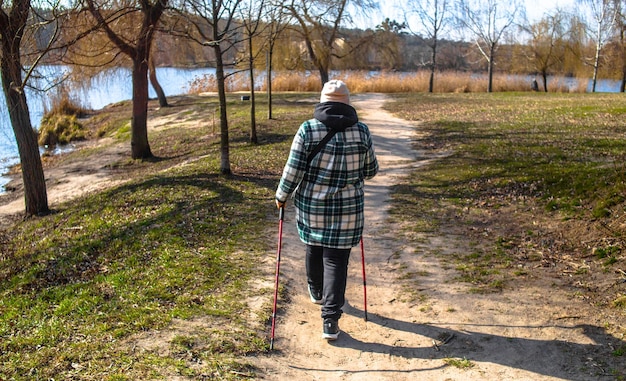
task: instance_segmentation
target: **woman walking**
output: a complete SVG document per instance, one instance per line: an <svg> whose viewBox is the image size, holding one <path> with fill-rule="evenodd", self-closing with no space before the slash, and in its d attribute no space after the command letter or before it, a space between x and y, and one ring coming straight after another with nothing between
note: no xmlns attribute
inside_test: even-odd
<svg viewBox="0 0 626 381"><path fill-rule="evenodd" d="M345 296L348 264L351 248L359 244L362 235L364 222L364 180L373 178L379 170L368 126L358 121L356 110L350 104L350 95L347 86L340 80L331 80L324 85L320 98L320 103L315 106L314 118L303 122L294 137L289 156L276 192L276 203L279 208L284 207L289 195L293 194L298 232L301 240L306 246L306 269L309 295L312 302L322 305L321 314L323 321L323 339L336 340L339 334L338 321L341 317Z"/></svg>

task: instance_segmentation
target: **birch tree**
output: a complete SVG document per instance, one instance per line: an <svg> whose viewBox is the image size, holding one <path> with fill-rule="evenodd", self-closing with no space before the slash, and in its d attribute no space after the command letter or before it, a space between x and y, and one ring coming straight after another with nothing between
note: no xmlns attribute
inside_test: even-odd
<svg viewBox="0 0 626 381"><path fill-rule="evenodd" d="M586 62L590 62L593 68L592 87L592 92L596 92L598 73L601 63L602 51L606 43L611 37L619 19L619 8L614 0L576 0L580 5L586 7L582 9L588 10L587 15L587 23L588 33L595 46L593 58Z"/></svg>

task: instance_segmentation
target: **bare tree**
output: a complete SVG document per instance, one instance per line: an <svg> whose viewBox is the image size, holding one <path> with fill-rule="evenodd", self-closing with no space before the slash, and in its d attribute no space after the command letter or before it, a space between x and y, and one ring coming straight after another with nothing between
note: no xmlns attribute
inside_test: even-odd
<svg viewBox="0 0 626 381"><path fill-rule="evenodd" d="M234 19L243 0L186 0L181 10L191 10L190 23L187 30L183 31L187 37L200 44L212 47L215 54L215 60L216 76L220 109L220 150L221 154L220 173L226 175L231 174L229 147L229 129L228 125L225 80L226 79L225 70L226 64L224 60L226 53L235 46L236 42L240 40L240 26Z"/></svg>
<svg viewBox="0 0 626 381"><path fill-rule="evenodd" d="M49 212L46 184L36 134L32 127L25 90L32 73L43 58L51 49L57 37L60 26L58 15L54 7L49 11L50 17L45 17L41 14L36 14L32 7L31 0L13 0L5 4L1 1L0 14L0 75L10 120L16 139L21 164L22 176L24 186L25 208L26 215L41 215ZM37 49L36 38L37 31L46 25L51 26L52 32L43 43L43 49ZM26 44L30 44L28 49L33 55L24 62L23 50Z"/></svg>
<svg viewBox="0 0 626 381"><path fill-rule="evenodd" d="M376 0L342 0L336 1L314 0L290 0L284 4L284 7L297 23L299 32L304 41L310 60L319 73L322 85L328 81L331 62L332 57L336 55L340 33L340 27L345 23L351 23L352 19L349 10L354 11L368 12L378 7Z"/></svg>
<svg viewBox="0 0 626 381"><path fill-rule="evenodd" d="M133 159L144 159L153 157L148 140L147 126L148 106L148 76L151 48L157 25L167 5L167 0L137 0L120 1L108 0L83 0L86 8L92 16L97 26L103 31L114 46L132 61L132 100L133 106L131 126L131 153Z"/></svg>
<svg viewBox="0 0 626 381"><path fill-rule="evenodd" d="M246 42L247 54L246 54L250 85L250 142L254 144L258 144L258 139L256 125L256 109L255 76L254 70L255 62L262 50L258 48L255 53L254 37L258 35L262 28L261 17L265 11L266 2L263 0L257 1L249 1L246 7L242 7L242 19Z"/></svg>
<svg viewBox="0 0 626 381"><path fill-rule="evenodd" d="M616 0L616 5L619 10L617 28L617 35L619 46L621 47L620 51L621 55L621 64L622 74L620 86L620 92L626 92L626 0Z"/></svg>
<svg viewBox="0 0 626 381"><path fill-rule="evenodd" d="M588 34L593 41L595 46L593 59L589 60L593 68L592 88L592 92L596 92L598 73L601 62L602 50L608 40L612 37L613 31L618 22L619 10L614 0L577 0L578 4L588 7L589 12L588 29Z"/></svg>
<svg viewBox="0 0 626 381"><path fill-rule="evenodd" d="M492 92L493 88L493 74L496 55L500 41L506 30L512 26L518 17L525 12L520 0L512 0L504 2L499 0L457 0L457 12L456 16L457 22L474 36L474 41L482 56L486 59L488 66L488 92Z"/></svg>
<svg viewBox="0 0 626 381"><path fill-rule="evenodd" d="M528 52L528 59L534 70L541 74L544 91L548 93L548 75L556 69L557 65L562 64L565 54L565 48L564 37L566 33L564 13L560 9L556 9L554 14L550 15L546 15L538 22L524 28L531 36L526 45Z"/></svg>
<svg viewBox="0 0 626 381"><path fill-rule="evenodd" d="M420 33L412 28L410 22L413 16L417 18L422 28L418 29L426 34L428 41L428 45L431 50L431 59L429 65L430 70L429 87L429 92L434 92L434 79L437 66L437 51L440 34L446 26L449 21L449 8L451 0L408 0L407 5L408 9L405 12L405 20L412 34L417 35Z"/></svg>
<svg viewBox="0 0 626 381"><path fill-rule="evenodd" d="M272 87L273 65L273 59L274 49L282 33L288 26L288 21L289 15L282 11L285 0L275 0L270 2L265 15L269 26L265 28L266 42L266 73L268 105L268 119L272 119Z"/></svg>

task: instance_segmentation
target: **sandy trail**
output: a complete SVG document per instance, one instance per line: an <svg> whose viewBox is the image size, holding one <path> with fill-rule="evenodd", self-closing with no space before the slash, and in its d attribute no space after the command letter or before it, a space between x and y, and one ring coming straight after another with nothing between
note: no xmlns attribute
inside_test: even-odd
<svg viewBox="0 0 626 381"><path fill-rule="evenodd" d="M306 289L304 262L304 245L299 241L294 221L294 212L288 205L284 224L280 283L287 288L288 300L280 300L281 314L277 320L275 352L249 360L261 370L263 378L275 380L578 380L611 379L603 360L610 351L611 338L598 326L581 323L593 319L585 314L584 304L545 284L538 283L496 294L475 294L468 292L469 286L453 280L457 272L444 266L436 256L461 250L468 245L461 237L426 236L420 248L409 246L399 238L398 228L387 221L391 186L411 168L435 160L412 150L411 140L416 132L414 126L383 111L384 95L354 95L353 103L372 132L381 171L374 179L366 182L366 225L364 237L367 275L368 321L364 321L360 248L354 248L351 255L345 312L340 322L341 335L337 341L328 343L321 338L322 325L319 306L310 303Z"/></svg>

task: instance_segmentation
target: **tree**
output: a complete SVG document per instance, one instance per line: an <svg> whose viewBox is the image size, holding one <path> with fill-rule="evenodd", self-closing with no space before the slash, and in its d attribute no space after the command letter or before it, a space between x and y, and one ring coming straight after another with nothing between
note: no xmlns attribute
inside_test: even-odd
<svg viewBox="0 0 626 381"><path fill-rule="evenodd" d="M553 15L546 15L541 20L534 24L528 26L526 30L531 37L527 44L528 53L528 59L534 70L541 74L544 91L548 93L548 74L552 73L556 66L563 62L565 54L565 49L564 38L565 34L564 23L564 16L562 11L557 9Z"/></svg>
<svg viewBox="0 0 626 381"><path fill-rule="evenodd" d="M242 10L243 27L244 29L247 48L247 62L250 84L250 142L254 144L258 143L256 124L256 108L255 85L254 67L255 61L258 56L262 51L262 49L258 49L256 54L254 47L254 37L258 34L261 27L261 17L265 9L265 1L261 0L257 2L251 1L248 3L246 8Z"/></svg>
<svg viewBox="0 0 626 381"><path fill-rule="evenodd" d="M58 34L58 25L54 17L47 20L40 18L46 23L54 23L54 32L48 40L44 49L36 53L36 57L28 62L28 71L24 70L22 52L23 46L27 41L34 42L33 34L28 35L29 31L31 11L31 0L15 0L0 8L0 41L1 45L0 68L3 90L11 123L16 139L21 164L22 176L24 186L25 208L26 215L41 215L49 212L47 193L44 174L36 134L32 126L25 92L25 88L32 72L43 57L50 49Z"/></svg>
<svg viewBox="0 0 626 381"><path fill-rule="evenodd" d="M488 92L492 92L493 88L493 75L496 53L501 39L508 28L511 27L520 13L524 13L520 0L512 0L505 2L494 0L457 0L457 13L456 17L457 21L461 26L469 31L475 38L475 43L481 54L486 59L488 66Z"/></svg>
<svg viewBox="0 0 626 381"><path fill-rule="evenodd" d="M619 11L619 17L617 25L618 38L619 46L621 47L620 51L621 61L621 75L620 92L626 92L626 1L622 0L617 0L616 3L618 7Z"/></svg>
<svg viewBox="0 0 626 381"><path fill-rule="evenodd" d="M158 80L156 72L156 67L155 63L154 54L151 53L149 61L149 80L157 95L159 102L160 107L168 107L167 97Z"/></svg>
<svg viewBox="0 0 626 381"><path fill-rule="evenodd" d="M437 51L440 34L448 22L449 4L450 0L409 0L407 4L408 10L404 15L410 28L409 18L415 14L426 35L428 40L428 45L431 50L431 59L429 65L430 70L429 87L429 92L434 92L434 79L437 66ZM416 31L412 30L412 33L416 35Z"/></svg>
<svg viewBox="0 0 626 381"><path fill-rule="evenodd" d="M394 20L386 18L381 24L377 25L374 34L373 44L378 54L382 59L381 69L387 70L400 69L402 62L401 50L399 46L401 36L404 32L403 31L407 26L406 22L401 24Z"/></svg>
<svg viewBox="0 0 626 381"><path fill-rule="evenodd" d="M291 15L298 25L298 31L304 41L310 60L319 73L322 85L329 80L329 74L332 58L336 55L336 51L340 37L340 26L344 23L350 23L352 19L348 10L367 12L377 7L377 2L370 0L342 0L336 1L314 0L291 0L284 4L285 10Z"/></svg>
<svg viewBox="0 0 626 381"><path fill-rule="evenodd" d="M579 4L589 7L590 12L589 16L591 19L588 25L588 34L594 42L595 47L593 59L589 60L593 68L592 88L592 92L595 92L597 83L598 73L601 62L602 50L610 37L611 37L618 20L619 10L614 0L577 0Z"/></svg>
<svg viewBox="0 0 626 381"><path fill-rule="evenodd" d="M214 48L220 115L220 150L221 154L220 173L226 175L231 174L229 147L229 134L225 82L225 64L224 59L228 50L232 49L240 38L240 31L235 19L242 0L187 0L183 9L191 9L190 23L183 32L186 37L202 45Z"/></svg>
<svg viewBox="0 0 626 381"><path fill-rule="evenodd" d="M131 126L131 153L133 159L144 159L153 157L148 140L147 126L148 106L148 85L149 81L148 76L151 49L157 25L167 5L168 0L144 0L132 1L83 0L87 9L94 19L97 26L103 31L114 46L132 61L132 100L133 106Z"/></svg>
<svg viewBox="0 0 626 381"><path fill-rule="evenodd" d="M282 32L289 26L287 21L288 15L282 11L283 0L276 0L271 2L267 8L266 18L268 22L268 26L265 30L266 38L266 72L268 107L268 119L272 119L272 87L273 61L274 49Z"/></svg>

